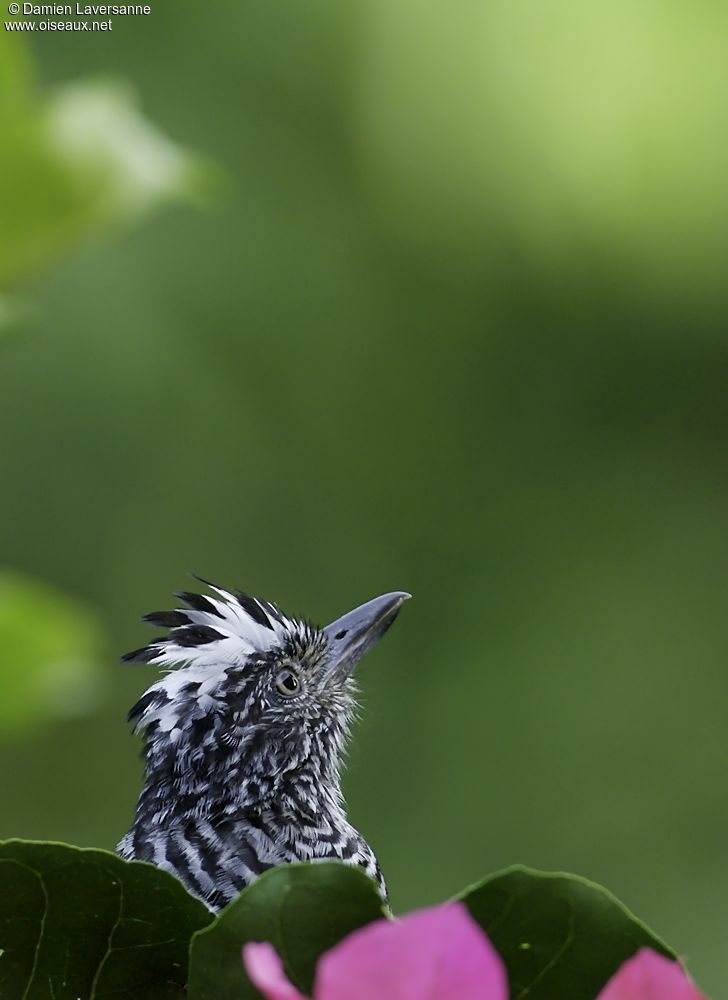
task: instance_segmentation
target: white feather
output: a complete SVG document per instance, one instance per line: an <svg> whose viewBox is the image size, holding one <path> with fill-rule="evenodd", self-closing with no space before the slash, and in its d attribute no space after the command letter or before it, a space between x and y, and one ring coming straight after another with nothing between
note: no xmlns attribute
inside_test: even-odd
<svg viewBox="0 0 728 1000"><path fill-rule="evenodd" d="M171 642L160 643L158 653L148 662L161 667L184 663L206 669L222 665L241 666L252 653L266 651L282 643L289 629L293 628L295 623L281 615L279 620L260 605L273 627L267 628L254 620L232 594L218 587L210 586L223 600L207 597L221 616L194 609L177 609L187 616L193 624L212 628L223 637L194 647L184 647Z"/></svg>
<svg viewBox="0 0 728 1000"><path fill-rule="evenodd" d="M295 628L295 622L280 614L276 617L259 604L273 627L267 628L254 620L233 595L218 587L210 586L220 598L206 597L220 615L189 608L178 609L193 625L213 628L222 637L190 647L183 646L169 640L149 644L157 653L147 661L156 666L180 668L168 673L149 688L149 692L159 691L166 695L164 703L159 705L150 704L138 721L143 727L156 720L161 732L169 733L172 740L186 702L182 694L184 687L192 682L199 685L196 695L196 704L207 710L211 709L219 688L226 682L228 668L243 666L251 654L267 651L283 643L289 629Z"/></svg>

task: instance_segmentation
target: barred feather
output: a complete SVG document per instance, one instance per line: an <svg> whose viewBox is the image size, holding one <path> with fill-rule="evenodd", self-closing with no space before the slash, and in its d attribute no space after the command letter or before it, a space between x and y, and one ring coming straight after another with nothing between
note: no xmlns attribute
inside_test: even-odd
<svg viewBox="0 0 728 1000"><path fill-rule="evenodd" d="M150 861L176 874L193 893L217 910L268 867L292 861L333 858L362 866L386 890L379 866L370 847L347 820L340 782L341 762L355 708L355 686L349 672L331 670L335 651L328 633L302 620L291 618L267 601L209 584L210 595L183 592L177 595L187 606L144 616L150 624L167 630L167 634L124 656L123 661L148 663L169 669L135 703L128 718L144 738L145 779L132 827L117 848L123 857ZM285 686L291 674L298 687L292 695Z"/></svg>

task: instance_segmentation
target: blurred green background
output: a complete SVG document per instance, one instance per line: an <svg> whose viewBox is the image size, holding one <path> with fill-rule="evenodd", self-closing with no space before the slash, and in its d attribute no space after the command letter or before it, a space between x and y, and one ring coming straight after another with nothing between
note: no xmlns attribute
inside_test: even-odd
<svg viewBox="0 0 728 1000"><path fill-rule="evenodd" d="M725 901L728 896L728 797L726 791L728 504L728 140L725 127L728 8L711 0L576 5L565 0L443 4L397 0L278 2L156 0L149 18L116 18L111 34L33 34L36 83L14 36L2 31L3 107L21 132L32 113L9 98L25 83L44 131L56 84L109 76L135 88L157 136L131 157L140 130L102 100L55 136L54 152L32 142L33 170L11 128L0 130L6 312L23 314L0 338L1 556L7 574L3 682L10 692L28 682L24 657L37 634L49 632L48 587L76 615L44 688L48 712L28 710L31 687L7 716L0 752L2 834L111 848L129 826L140 782L140 763L123 716L156 672L117 664L117 655L147 639L140 613L170 606L170 592L189 587L188 571L271 598L288 611L324 621L379 593L402 588L416 596L361 672L363 709L345 781L351 814L379 854L398 910L436 901L512 861L578 872L606 884L682 953L706 991L726 996ZM137 170L132 194L43 229L75 183L78 206L110 182L98 165L87 173L88 129L107 130L117 187ZM181 163L206 175L203 206L146 210ZM50 176L53 157L65 157L63 198ZM74 651L88 660L60 685ZM33 671L52 658L37 641ZM122 93L102 81L93 93Z"/></svg>

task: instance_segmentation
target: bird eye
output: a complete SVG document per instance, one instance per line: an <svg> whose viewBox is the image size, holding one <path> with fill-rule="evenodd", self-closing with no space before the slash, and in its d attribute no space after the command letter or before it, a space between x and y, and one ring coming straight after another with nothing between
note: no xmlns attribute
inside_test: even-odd
<svg viewBox="0 0 728 1000"><path fill-rule="evenodd" d="M288 669L283 669L276 675L276 686L279 692L283 695L289 697L296 694L299 690L300 686L299 680L295 673Z"/></svg>

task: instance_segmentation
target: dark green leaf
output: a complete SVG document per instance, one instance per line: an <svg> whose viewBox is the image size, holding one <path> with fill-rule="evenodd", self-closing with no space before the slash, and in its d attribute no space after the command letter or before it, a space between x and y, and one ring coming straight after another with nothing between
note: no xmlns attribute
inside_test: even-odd
<svg viewBox="0 0 728 1000"><path fill-rule="evenodd" d="M244 974L241 957L242 944L252 941L270 941L283 958L288 976L303 992L310 993L318 957L352 931L383 916L383 906L375 885L360 869L334 862L282 866L266 872L225 909L212 925L194 936L191 948L189 994L190 1000L218 1000L229 997L251 1000L260 996Z"/></svg>
<svg viewBox="0 0 728 1000"><path fill-rule="evenodd" d="M512 1000L552 1000L557 997L572 1000L592 1000L617 968L641 947L648 947L674 959L674 953L605 889L580 877L558 873L545 873L522 867L515 867L490 877L461 896L473 916L485 931L508 966Z"/></svg>
<svg viewBox="0 0 728 1000"><path fill-rule="evenodd" d="M211 921L212 915L202 903L190 896L174 877L147 863L126 862L111 853L56 844L13 840L0 843L0 997L30 1000L168 1000L184 997L190 936Z"/></svg>

